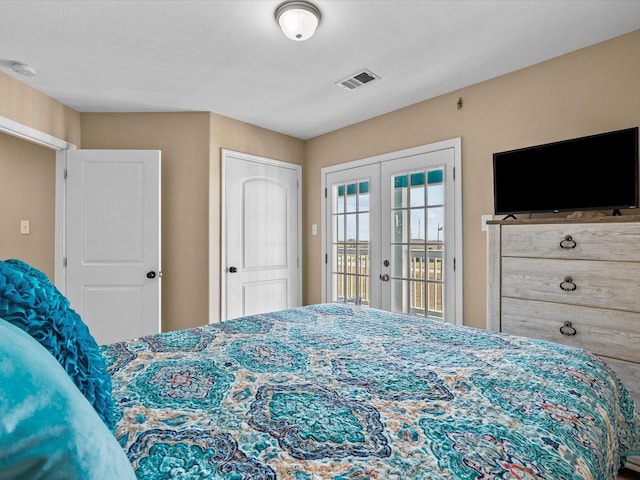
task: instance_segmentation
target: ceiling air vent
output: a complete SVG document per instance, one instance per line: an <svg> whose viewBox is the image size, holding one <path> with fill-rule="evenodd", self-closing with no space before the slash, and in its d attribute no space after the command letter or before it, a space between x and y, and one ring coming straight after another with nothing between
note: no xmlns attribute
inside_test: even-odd
<svg viewBox="0 0 640 480"><path fill-rule="evenodd" d="M367 84L373 81L381 78L369 70L365 69L342 80L335 84L347 89L352 90L356 88Z"/></svg>

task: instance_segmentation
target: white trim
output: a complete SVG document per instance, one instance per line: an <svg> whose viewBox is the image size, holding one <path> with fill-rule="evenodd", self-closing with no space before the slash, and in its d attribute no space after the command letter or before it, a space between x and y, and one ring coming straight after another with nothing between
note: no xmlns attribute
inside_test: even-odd
<svg viewBox="0 0 640 480"><path fill-rule="evenodd" d="M65 179L66 163L66 150L56 151L55 186L55 229L54 266L55 284L62 294L66 296L66 269L64 263L64 259L66 255L66 183Z"/></svg>
<svg viewBox="0 0 640 480"><path fill-rule="evenodd" d="M297 196L298 209L297 222L297 245L299 265L297 282L298 288L297 294L300 305L302 301L302 277L303 264L302 253L302 180L301 176L302 166L297 164L282 161L226 149L221 149L221 209L220 260L219 272L214 264L210 239L209 279L220 276L220 293L211 291L212 281L210 281L210 295L220 295L220 312L213 312L212 302L210 302L209 323L214 323L219 318L225 319L226 305L225 261L226 255L226 187L225 177L228 157L232 157L256 163L260 163L287 169L295 170L298 187Z"/></svg>
<svg viewBox="0 0 640 480"><path fill-rule="evenodd" d="M440 150L453 148L455 173L454 186L454 201L455 235L454 256L456 260L455 289L456 295L454 321L455 325L463 325L464 318L463 311L463 245L462 240L463 236L462 225L462 182L461 153L461 138L458 137L442 141L369 157L327 167L321 168L321 209L322 233L326 231L326 197L325 199L326 179L328 174L377 163L381 163L415 155L424 154ZM323 233L321 240L322 302L327 302L326 281L326 270L325 257L327 253L326 235Z"/></svg>
<svg viewBox="0 0 640 480"><path fill-rule="evenodd" d="M52 149L59 150L65 150L76 146L62 139L50 135L46 133L33 128L10 119L6 117L0 116L0 132L2 132Z"/></svg>
<svg viewBox="0 0 640 480"><path fill-rule="evenodd" d="M65 216L66 186L64 178L64 171L66 167L66 150L75 149L76 145L38 130L0 115L0 132L19 138L23 140L56 150L55 185L55 235L54 258L54 283L63 295L66 290L66 270L63 263L65 254Z"/></svg>
<svg viewBox="0 0 640 480"><path fill-rule="evenodd" d="M451 146L454 150L454 163L455 167L454 190L454 199L455 205L454 218L456 235L455 241L456 276L455 274L456 301L455 310L456 308L455 324L460 326L464 324L463 267L463 233L462 210L462 191L461 138L460 137L450 140Z"/></svg>

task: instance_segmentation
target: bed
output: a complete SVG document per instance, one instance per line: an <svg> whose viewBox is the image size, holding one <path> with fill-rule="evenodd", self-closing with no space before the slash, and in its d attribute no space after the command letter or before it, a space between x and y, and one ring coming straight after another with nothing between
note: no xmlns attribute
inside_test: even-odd
<svg viewBox="0 0 640 480"><path fill-rule="evenodd" d="M490 478L585 479L613 479L625 456L640 449L638 421L631 398L612 372L591 354L564 346L446 324L438 321L346 305L324 304L233 320L201 328L166 333L101 347L112 381L117 418L115 434L140 478L355 479L486 479Z"/></svg>
<svg viewBox="0 0 640 480"><path fill-rule="evenodd" d="M0 478L61 479L289 479L293 480L404 479L614 479L627 456L640 454L640 421L629 393L607 366L587 352L570 347L362 307L340 304L324 304L241 318L198 328L165 333L98 347L80 319L45 277L21 262L0 263L0 344Z"/></svg>

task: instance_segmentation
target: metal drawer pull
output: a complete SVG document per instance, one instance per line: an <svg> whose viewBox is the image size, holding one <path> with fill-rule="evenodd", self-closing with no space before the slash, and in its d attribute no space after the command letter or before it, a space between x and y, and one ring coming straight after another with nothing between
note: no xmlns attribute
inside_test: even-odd
<svg viewBox="0 0 640 480"><path fill-rule="evenodd" d="M560 247L563 249L571 249L575 248L577 244L575 240L574 241L570 235L566 235L562 241L560 243Z"/></svg>
<svg viewBox="0 0 640 480"><path fill-rule="evenodd" d="M566 276L568 277L565 277L563 282L560 283L560 288L564 291L568 292L575 291L577 287L577 285L573 282L572 277Z"/></svg>
<svg viewBox="0 0 640 480"><path fill-rule="evenodd" d="M563 335L568 336L572 336L576 335L577 332L570 321L566 321L562 327L560 327L560 331Z"/></svg>

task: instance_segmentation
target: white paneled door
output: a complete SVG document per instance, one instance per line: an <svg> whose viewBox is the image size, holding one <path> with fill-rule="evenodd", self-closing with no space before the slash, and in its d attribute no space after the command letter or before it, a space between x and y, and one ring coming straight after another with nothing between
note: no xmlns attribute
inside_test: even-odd
<svg viewBox="0 0 640 480"><path fill-rule="evenodd" d="M160 332L160 280L161 272L160 249L160 175L161 151L141 150L68 150L66 162L67 175L66 182L66 293L72 307L80 314L99 344L105 344Z"/></svg>
<svg viewBox="0 0 640 480"><path fill-rule="evenodd" d="M223 154L223 225L222 320L301 306L300 227L300 194L299 190L301 167L297 165L225 150Z"/></svg>

